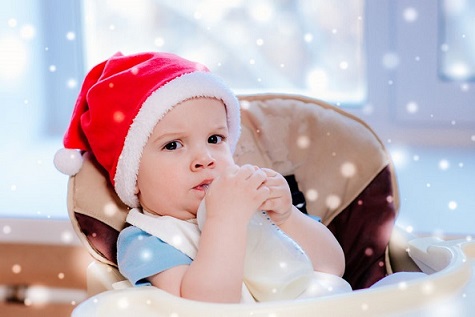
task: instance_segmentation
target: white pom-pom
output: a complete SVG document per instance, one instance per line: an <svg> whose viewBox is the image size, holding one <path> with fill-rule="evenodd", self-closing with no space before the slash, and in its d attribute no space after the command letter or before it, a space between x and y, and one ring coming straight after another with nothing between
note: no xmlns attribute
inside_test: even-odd
<svg viewBox="0 0 475 317"><path fill-rule="evenodd" d="M81 154L78 150L70 149L64 149L64 148L57 151L54 157L53 161L56 168L62 173L67 175L72 176L78 173L82 166L83 162L83 158Z"/></svg>

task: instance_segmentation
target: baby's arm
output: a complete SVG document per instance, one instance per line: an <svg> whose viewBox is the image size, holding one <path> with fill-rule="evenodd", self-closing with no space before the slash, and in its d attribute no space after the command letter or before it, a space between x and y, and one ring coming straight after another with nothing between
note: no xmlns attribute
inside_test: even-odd
<svg viewBox="0 0 475 317"><path fill-rule="evenodd" d="M302 247L311 260L316 271L342 276L345 269L345 263L344 254L340 245L329 229L321 223L314 220L299 211L296 207L292 206L293 211L287 221L280 225L280 228Z"/></svg>
<svg viewBox="0 0 475 317"><path fill-rule="evenodd" d="M167 270L148 279L153 285L178 296L195 300L217 302L239 302L241 297L244 266L244 260L248 221L261 204L268 198L269 192L267 187L262 185L267 177L264 172L251 166L247 165L242 167L234 167L230 169L220 177L214 180L207 192L205 199L207 217L202 230L197 254L190 266L178 266Z"/></svg>
<svg viewBox="0 0 475 317"><path fill-rule="evenodd" d="M296 242L301 246L311 260L316 271L342 276L344 272L345 266L344 254L341 247L336 239L327 227L302 213L297 208L292 205L290 189L284 177L275 171L268 169L263 169L266 173L268 177L265 184L270 190L270 197L261 207L262 210L266 210L277 225Z"/></svg>

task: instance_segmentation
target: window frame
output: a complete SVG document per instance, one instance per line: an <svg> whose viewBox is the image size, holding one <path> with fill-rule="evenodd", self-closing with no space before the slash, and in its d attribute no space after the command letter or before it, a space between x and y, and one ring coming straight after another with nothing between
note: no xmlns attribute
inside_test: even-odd
<svg viewBox="0 0 475 317"><path fill-rule="evenodd" d="M475 108L469 106L475 104L475 84L471 82L446 81L438 75L438 35L437 20L440 16L439 1L426 0L414 1L367 0L365 8L365 37L366 45L368 96L367 105L357 109L347 109L371 125L385 142L392 144L402 144L406 146L452 146L469 147L474 145ZM398 56L400 65L392 69L382 68L382 58L388 53ZM408 8L413 8L420 13L413 24L403 20L403 11ZM424 110L412 115L406 111L406 104L412 100L418 102ZM454 104L460 112L456 113L446 104ZM468 92L460 93L461 85L465 85ZM420 61L414 61L417 56L421 57ZM412 61L411 67L405 66ZM372 113L368 116L368 108ZM406 98L401 96L412 96Z"/></svg>
<svg viewBox="0 0 475 317"><path fill-rule="evenodd" d="M45 109L48 114L44 119L43 126L43 133L52 137L62 136L68 125L68 122L84 76L86 74L83 50L84 49L82 28L83 12L81 2L73 0L50 0L42 2L40 13L40 19L42 19L44 49L43 66L48 69L51 65L55 67L54 73L45 71ZM71 89L60 89L69 84ZM71 38L67 39L69 33Z"/></svg>

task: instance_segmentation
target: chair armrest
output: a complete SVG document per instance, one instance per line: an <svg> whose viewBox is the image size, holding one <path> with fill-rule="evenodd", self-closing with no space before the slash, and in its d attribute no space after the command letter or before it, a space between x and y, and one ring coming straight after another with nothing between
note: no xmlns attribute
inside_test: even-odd
<svg viewBox="0 0 475 317"><path fill-rule="evenodd" d="M106 264L96 261L94 261L88 266L87 271L87 289L88 297L110 290L117 289L116 285L122 284L127 282L125 277L124 277L119 273L118 269L110 265ZM123 286L119 287L123 289Z"/></svg>
<svg viewBox="0 0 475 317"><path fill-rule="evenodd" d="M441 271L450 266L459 262L466 262L467 258L473 261L473 250L475 250L475 243L462 239L447 240L446 241L436 237L426 237L424 238L419 238L409 241L409 255L424 273L431 274Z"/></svg>
<svg viewBox="0 0 475 317"><path fill-rule="evenodd" d="M398 225L395 225L393 229L390 240L388 246L388 257L389 263L388 267L392 271L387 273L404 272L420 272L421 270L408 253L409 247L409 241L417 238L417 236L411 233L409 233Z"/></svg>

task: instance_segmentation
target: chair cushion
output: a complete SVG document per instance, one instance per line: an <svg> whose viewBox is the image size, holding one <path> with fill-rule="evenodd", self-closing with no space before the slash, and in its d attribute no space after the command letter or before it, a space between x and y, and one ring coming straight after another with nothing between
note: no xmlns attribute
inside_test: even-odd
<svg viewBox="0 0 475 317"><path fill-rule="evenodd" d="M82 167L77 175L70 177L68 185L68 208L69 214L73 227L81 240L93 257L102 262L116 266L116 244L119 231L126 225L125 221L128 211L128 207L121 202L111 185L106 173L90 153L83 154L84 162Z"/></svg>
<svg viewBox="0 0 475 317"><path fill-rule="evenodd" d="M250 163L274 169L284 175L294 174L300 189L305 195L308 213L320 217L326 226L359 195L385 167L391 163L383 144L372 130L361 120L335 107L318 100L297 96L275 95L240 96L242 107L242 135L235 153L235 159L238 164ZM397 210L399 201L395 177L391 177L389 181L393 189L393 201Z"/></svg>
<svg viewBox="0 0 475 317"><path fill-rule="evenodd" d="M370 184L358 196L348 207L335 217L328 227L333 233L341 245L344 252L346 269L343 277L348 281L354 290L369 287L387 275L388 271L386 257L386 251L394 225L397 210L392 198L393 190L391 183L392 172L389 166L380 172Z"/></svg>

